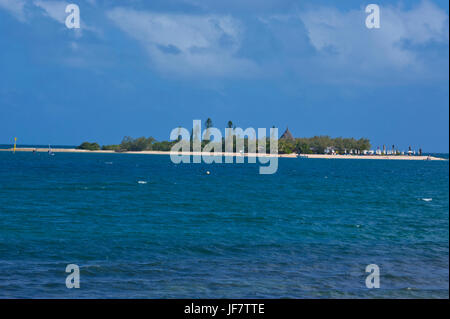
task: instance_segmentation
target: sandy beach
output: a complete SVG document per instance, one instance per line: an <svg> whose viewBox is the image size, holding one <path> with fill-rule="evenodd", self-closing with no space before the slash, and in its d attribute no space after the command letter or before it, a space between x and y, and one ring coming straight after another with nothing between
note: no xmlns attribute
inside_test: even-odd
<svg viewBox="0 0 450 319"><path fill-rule="evenodd" d="M446 159L430 156L420 156L416 155L412 156L402 155L333 155L311 154L306 155L299 155L299 157L309 158L332 159L367 159L390 160L436 160L445 161Z"/></svg>
<svg viewBox="0 0 450 319"><path fill-rule="evenodd" d="M422 156L392 155L336 155L314 154L300 154L302 155L294 154L268 154L246 153L242 154L238 153L217 152L217 156L250 157L268 157L291 158L320 159L365 159L388 160L434 160L445 161L446 159L430 156ZM157 151L117 152L109 150L104 150L92 151L69 148L65 149L61 148L56 148L51 150L55 153L102 153L106 154L110 153L115 154L136 154L159 155L171 155L172 152ZM16 152L48 152L48 148L16 148ZM210 155L214 156L213 154L196 152L178 152L177 155L201 155L206 156ZM0 151L9 152L13 152L12 148L8 149L0 149Z"/></svg>

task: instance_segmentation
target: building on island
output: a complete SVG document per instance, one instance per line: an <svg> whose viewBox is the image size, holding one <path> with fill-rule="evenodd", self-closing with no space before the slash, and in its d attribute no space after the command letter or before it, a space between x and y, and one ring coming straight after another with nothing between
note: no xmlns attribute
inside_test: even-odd
<svg viewBox="0 0 450 319"><path fill-rule="evenodd" d="M292 134L289 130L288 127L287 127L285 132L284 132L280 138L281 139L290 140L288 141L293 141L295 140Z"/></svg>
<svg viewBox="0 0 450 319"><path fill-rule="evenodd" d="M411 150L411 146L410 145L407 153L409 157L410 156L413 154L412 148Z"/></svg>
<svg viewBox="0 0 450 319"><path fill-rule="evenodd" d="M325 148L324 153L327 154L336 155L336 150L334 146L329 146Z"/></svg>

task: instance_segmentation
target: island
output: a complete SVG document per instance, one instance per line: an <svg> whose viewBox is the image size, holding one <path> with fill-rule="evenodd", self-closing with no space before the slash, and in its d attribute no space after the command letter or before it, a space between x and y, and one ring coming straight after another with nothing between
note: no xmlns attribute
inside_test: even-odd
<svg viewBox="0 0 450 319"><path fill-rule="evenodd" d="M250 157L273 156L289 158L332 159L381 159L404 160L447 160L436 156L423 155L422 149L414 150L409 146L408 151L403 151L394 145L390 147L383 145L373 150L370 140L366 138L357 139L353 138L332 137L324 135L309 137L295 138L287 127L284 132L278 140L278 152L270 155L270 138L252 139L247 136L233 136L233 152L225 151L224 137L219 143L222 151L215 154L222 156L243 156ZM177 143L181 141L181 137L172 141L158 141L152 137L143 137L135 138L125 135L120 144L102 145L96 142L84 142L75 148L59 148L51 149L52 152L104 153L150 154L159 155L170 155L172 147ZM16 147L15 152L50 152L47 148ZM209 152L174 152L183 155L213 155ZM189 141L183 141L190 144L192 150L192 145L197 136L192 130ZM209 143L213 144L218 142L206 140L201 140L201 150ZM257 151L249 151L249 141L255 143ZM205 122L207 130L212 127L212 122L209 117ZM228 121L227 128L232 129L236 128L232 121ZM15 151L12 149L0 149L0 151ZM238 149L241 144L244 148Z"/></svg>

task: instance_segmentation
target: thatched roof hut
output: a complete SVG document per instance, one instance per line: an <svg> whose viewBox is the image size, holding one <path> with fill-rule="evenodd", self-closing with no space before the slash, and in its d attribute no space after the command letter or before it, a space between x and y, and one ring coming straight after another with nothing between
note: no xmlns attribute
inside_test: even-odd
<svg viewBox="0 0 450 319"><path fill-rule="evenodd" d="M294 139L293 135L292 134L289 130L287 126L286 130L280 138L280 139L284 139L293 141Z"/></svg>

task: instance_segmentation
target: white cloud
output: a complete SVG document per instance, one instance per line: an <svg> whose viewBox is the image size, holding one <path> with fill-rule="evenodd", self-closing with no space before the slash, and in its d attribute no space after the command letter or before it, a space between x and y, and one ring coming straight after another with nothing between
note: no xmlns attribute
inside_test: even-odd
<svg viewBox="0 0 450 319"><path fill-rule="evenodd" d="M408 75L420 73L426 71L428 62L421 59L421 49L430 44L448 44L448 15L442 10L430 2L424 1L414 8L408 11L395 7L381 7L381 29L366 29L365 24L366 15L363 9L342 12L334 8L325 7L300 13L300 17L306 28L310 42L319 55L318 64L327 67L333 73L345 76L375 76L379 73L385 75L390 75L401 70L407 70Z"/></svg>
<svg viewBox="0 0 450 319"><path fill-rule="evenodd" d="M162 73L178 76L195 77L256 77L273 77L294 75L312 80L342 83L372 83L376 81L423 80L448 76L441 68L448 66L448 14L430 1L423 1L408 11L398 6L381 6L381 29L366 29L365 24L366 14L363 7L348 11L339 10L332 6L312 7L308 10L288 14L278 13L260 17L261 25L256 25L251 15L246 29L241 21L228 15L214 14L188 14L162 13L124 8L115 8L106 12L106 16L120 29L139 43L148 55L152 66ZM0 0L0 8L4 8L20 19L24 19L24 9L30 15L32 6L42 14L64 25L66 17L65 8L70 1L48 0L32 0L30 5L23 0ZM87 30L103 37L102 32L81 22L81 29L74 32L76 37L81 36L81 30ZM81 45L71 44L72 51L80 50ZM95 0L89 0L88 4L95 5ZM97 25L105 20L92 21Z"/></svg>
<svg viewBox="0 0 450 319"><path fill-rule="evenodd" d="M0 0L0 8L2 8L8 11L19 20L23 22L24 20L25 22L25 12L24 14L25 1L23 0Z"/></svg>
<svg viewBox="0 0 450 319"><path fill-rule="evenodd" d="M52 1L34 0L33 2L35 6L42 8L47 16L61 23L65 23L65 21L67 14L65 13L65 9L69 3L68 2L60 1Z"/></svg>
<svg viewBox="0 0 450 319"><path fill-rule="evenodd" d="M396 27L402 29L404 37L410 40L415 44L425 44L429 42L435 42L448 43L449 35L449 17L445 12L429 1L423 1L420 6L412 10L400 14L400 18ZM398 10L392 9L387 12L394 15L398 14ZM395 22L396 15L391 19Z"/></svg>
<svg viewBox="0 0 450 319"><path fill-rule="evenodd" d="M123 31L141 43L150 56L152 64L162 72L188 76L192 75L199 76L217 76L240 75L247 76L256 72L256 67L251 61L237 57L241 44L242 26L237 20L228 16L208 15L165 14L150 12L145 12L122 8L115 8L107 13L108 17Z"/></svg>
<svg viewBox="0 0 450 319"><path fill-rule="evenodd" d="M65 24L66 19L69 14L65 12L65 8L71 3L64 1L40 0L34 0L33 3L35 6L41 8L46 16L47 16L62 24ZM82 13L80 12L81 25L81 29L75 29L73 30L76 37L81 37L83 31L89 31L94 33L98 36L103 36L103 32L100 30L85 23L82 18Z"/></svg>

